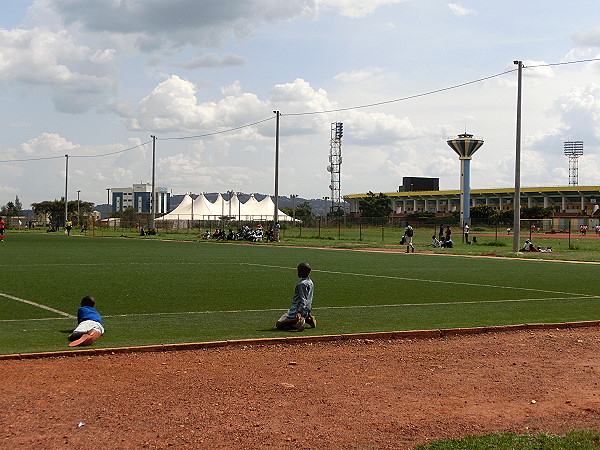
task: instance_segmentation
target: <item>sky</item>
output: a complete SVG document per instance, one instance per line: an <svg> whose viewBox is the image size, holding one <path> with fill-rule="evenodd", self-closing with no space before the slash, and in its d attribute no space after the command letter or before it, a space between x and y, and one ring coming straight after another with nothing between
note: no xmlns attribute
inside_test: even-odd
<svg viewBox="0 0 600 450"><path fill-rule="evenodd" d="M341 195L396 191L406 176L439 177L441 189L460 189L459 159L445 141L465 131L485 140L471 162L471 189L514 187L515 174L517 73L514 61L523 60L521 187L569 185L569 162L563 153L564 141L583 140L585 153L579 160L579 185L600 185L600 18L597 1L521 0L452 2L433 0L3 0L0 19L0 206L18 197L24 205L64 197L66 178L68 198L106 204L108 189L152 182L152 139L155 135L156 185L168 188L173 194L234 191L274 194L275 186L276 111L280 111L279 168L279 195L312 198L330 197L328 165L332 122L343 122Z"/></svg>

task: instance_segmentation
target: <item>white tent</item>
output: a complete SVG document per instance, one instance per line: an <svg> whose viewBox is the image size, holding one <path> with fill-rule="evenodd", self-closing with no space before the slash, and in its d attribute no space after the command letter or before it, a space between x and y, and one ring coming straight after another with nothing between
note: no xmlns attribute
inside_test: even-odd
<svg viewBox="0 0 600 450"><path fill-rule="evenodd" d="M270 196L267 196L259 202L256 199L252 194L246 203L241 203L237 195L233 194L229 200L225 200L221 194L219 193L215 202L211 202L206 198L204 194L200 194L194 201L187 193L184 197L181 203L171 212L155 220L158 221L178 221L201 220L217 220L224 216L229 216L234 218L234 220L249 221L269 221L273 219L275 210L275 206ZM293 218L278 210L278 220L281 222L293 222Z"/></svg>
<svg viewBox="0 0 600 450"><path fill-rule="evenodd" d="M190 195L186 193L180 204L170 213L169 214L176 216L180 215L181 214L187 214L193 201Z"/></svg>

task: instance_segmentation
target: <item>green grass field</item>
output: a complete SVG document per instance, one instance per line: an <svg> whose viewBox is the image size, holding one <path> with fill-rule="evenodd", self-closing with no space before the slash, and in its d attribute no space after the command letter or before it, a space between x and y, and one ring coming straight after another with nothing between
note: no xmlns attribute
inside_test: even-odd
<svg viewBox="0 0 600 450"><path fill-rule="evenodd" d="M291 248L273 245L254 245L71 236L61 234L9 233L0 248L2 279L0 286L0 354L59 350L66 349L68 333L76 326L75 314L82 295L94 295L107 332L93 347L110 347L251 338L290 336L290 332L277 331L273 325L281 313L288 308L297 278L295 266L305 260L313 266L311 277L315 283L314 313L318 321L318 328L304 330L304 335L499 325L525 323L562 322L598 319L600 288L596 281L597 265L534 260L530 261L400 253L394 254L311 248Z"/></svg>

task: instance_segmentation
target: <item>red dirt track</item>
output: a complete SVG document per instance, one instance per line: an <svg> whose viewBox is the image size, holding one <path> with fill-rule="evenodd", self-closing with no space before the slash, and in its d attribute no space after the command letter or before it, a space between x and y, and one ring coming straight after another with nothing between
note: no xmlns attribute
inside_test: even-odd
<svg viewBox="0 0 600 450"><path fill-rule="evenodd" d="M0 361L0 445L4 448L320 448L407 448L433 440L496 432L546 432L560 434L571 429L585 428L600 431L600 326L496 332L431 339L361 339L292 344L244 345L169 352L122 353L89 355L81 353L58 357Z"/></svg>

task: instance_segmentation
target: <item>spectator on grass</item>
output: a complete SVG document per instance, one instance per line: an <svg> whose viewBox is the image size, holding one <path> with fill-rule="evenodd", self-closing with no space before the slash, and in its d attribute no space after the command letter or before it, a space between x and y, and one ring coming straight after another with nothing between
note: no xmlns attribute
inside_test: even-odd
<svg viewBox="0 0 600 450"><path fill-rule="evenodd" d="M442 224L440 224L439 232L438 236L438 240L441 242L444 238L444 225Z"/></svg>
<svg viewBox="0 0 600 450"><path fill-rule="evenodd" d="M0 217L0 242L4 242L4 241L5 223L2 217Z"/></svg>
<svg viewBox="0 0 600 450"><path fill-rule="evenodd" d="M522 249L523 252L536 252L540 251L535 247L529 239L526 239L526 240Z"/></svg>
<svg viewBox="0 0 600 450"><path fill-rule="evenodd" d="M453 241L450 239L446 239L441 243L441 247L444 248L453 248Z"/></svg>
<svg viewBox="0 0 600 450"><path fill-rule="evenodd" d="M78 309L77 314L78 325L74 330L69 337L70 342L68 347L73 347L81 345L89 346L105 332L101 317L97 310L95 308L95 299L91 296L84 296L81 301L81 305Z"/></svg>
<svg viewBox="0 0 600 450"><path fill-rule="evenodd" d="M451 240L451 236L452 232L449 226L447 226L445 232L445 239L446 241Z"/></svg>
<svg viewBox="0 0 600 450"><path fill-rule="evenodd" d="M290 309L281 316L276 323L276 329L294 329L298 331L303 331L306 324L310 325L312 329L316 327L316 321L311 312L314 290L314 285L309 276L312 267L307 263L302 263L297 266L297 274L300 279L295 288Z"/></svg>
<svg viewBox="0 0 600 450"><path fill-rule="evenodd" d="M441 247L441 243L440 240L437 239L435 235L432 235L432 240L431 244L428 245L435 248L437 248Z"/></svg>
<svg viewBox="0 0 600 450"><path fill-rule="evenodd" d="M464 233L465 241L468 245L469 241L469 226L466 222L464 225L464 230L463 228Z"/></svg>

